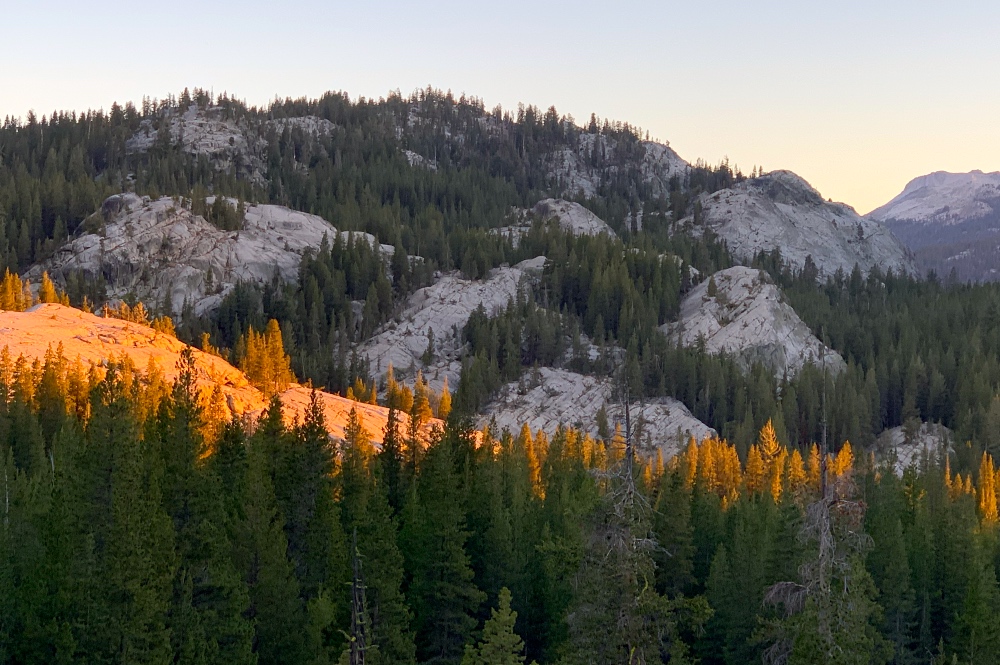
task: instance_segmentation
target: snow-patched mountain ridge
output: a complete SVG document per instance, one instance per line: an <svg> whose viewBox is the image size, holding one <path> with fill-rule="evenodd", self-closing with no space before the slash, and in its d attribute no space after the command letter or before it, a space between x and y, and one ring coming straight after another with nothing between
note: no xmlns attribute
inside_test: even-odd
<svg viewBox="0 0 1000 665"><path fill-rule="evenodd" d="M912 274L914 266L911 256L890 230L876 221L862 217L846 204L828 202L802 178L789 171L776 171L743 181L730 188L700 197L703 210L700 227L693 216L684 221L698 234L702 227L710 229L727 242L734 256L744 261L752 260L758 253L779 250L784 261L801 268L810 255L821 276L832 275L839 269L849 274L856 263L864 273L875 267Z"/></svg>
<svg viewBox="0 0 1000 665"><path fill-rule="evenodd" d="M693 288L682 301L678 321L660 327L663 332L684 346L695 346L703 342L708 353L731 355L745 368L758 361L769 367L779 377L786 373L790 376L797 374L807 363L819 364L824 361L830 373L838 373L847 366L841 356L818 340L785 300L780 290L764 271L738 266L715 273L712 277ZM713 283L716 291L714 296L708 294Z"/></svg>
<svg viewBox="0 0 1000 665"><path fill-rule="evenodd" d="M901 193L884 205L869 213L867 217L880 221L894 220L946 224L975 219L992 214L1000 202L1000 172L985 173L977 170L966 173L953 173L940 171L915 178L908 183Z"/></svg>
<svg viewBox="0 0 1000 665"><path fill-rule="evenodd" d="M914 253L922 273L933 269L942 277L953 275L961 281L995 281L1000 279L1000 172L988 173L977 171L966 173L950 173L941 171L915 178L890 202L868 214L869 218L881 221Z"/></svg>

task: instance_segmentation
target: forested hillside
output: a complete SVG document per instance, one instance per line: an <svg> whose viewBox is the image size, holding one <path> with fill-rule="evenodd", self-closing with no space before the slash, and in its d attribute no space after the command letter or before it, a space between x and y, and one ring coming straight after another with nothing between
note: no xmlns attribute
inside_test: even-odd
<svg viewBox="0 0 1000 665"><path fill-rule="evenodd" d="M817 446L784 447L768 422L741 462L735 447L709 438L668 462L638 456L623 431L599 441L564 428L551 438L539 433L486 433L478 444L461 418L453 418L426 448L389 423L376 450L364 422L353 413L342 442L331 447L318 407L290 429L283 425L278 402L252 427L238 420L213 429L196 396L186 359L168 391L125 364L81 379L66 361L53 353L43 365L2 360L5 506L0 538L0 660L13 663L96 662L326 663L363 646L367 662L662 662L744 663L784 653L794 662L915 662L955 653L964 662L992 662L1000 645L995 609L1000 598L995 575L998 473L988 455L965 477L929 458L900 477L872 469L870 458L847 445L825 459Z"/></svg>
<svg viewBox="0 0 1000 665"><path fill-rule="evenodd" d="M0 663L98 662L309 663L353 662L400 663L749 663L993 663L1000 652L996 468L1000 443L1000 286L958 284L886 270L875 254L865 266L815 260L801 245L787 262L777 247L736 257L714 229L747 198L778 208L785 225L824 223L831 206L853 221L854 213L809 191L807 216L755 166L750 182L736 166L689 164L634 126L593 118L580 124L550 108L486 109L480 100L429 90L371 101L337 93L257 107L197 90L132 106L6 121L0 131L0 264L0 309L23 311L39 300L125 313L246 370L269 396L294 377L359 403L342 439L331 439L319 404L287 423L276 400L259 420L206 411L183 362L172 385L113 357L87 371L54 349L42 360L0 356L0 507ZM681 308L709 304L720 327L739 320L750 301L729 301L725 269L748 275L766 296L755 325L774 326L777 310L812 356L778 368L754 359L786 353L780 338L754 356L684 335ZM584 377L610 387L598 402L576 405L573 423L546 431L490 429L488 417L509 393L548 395L543 376ZM189 289L177 279L159 290L127 289L110 255L109 230L129 245L132 281L146 279L179 240L202 234L183 254ZM650 446L644 407L673 400L712 437L682 447ZM502 298L403 337L420 307L459 308L455 288L481 293L499 273L509 279ZM236 280L213 247L256 248L263 242L283 261ZM407 367L382 367L365 354L377 341L410 346ZM390 413L385 429L373 433L361 406L377 403ZM952 435L939 446L921 441L921 423L941 423ZM426 423L435 412L447 421L426 441L402 423ZM835 231L852 257L869 223ZM70 238L89 248L88 262L58 263ZM280 368L252 368L264 346ZM726 210L706 210L707 196L722 190ZM584 226L565 222L565 210L586 218Z"/></svg>

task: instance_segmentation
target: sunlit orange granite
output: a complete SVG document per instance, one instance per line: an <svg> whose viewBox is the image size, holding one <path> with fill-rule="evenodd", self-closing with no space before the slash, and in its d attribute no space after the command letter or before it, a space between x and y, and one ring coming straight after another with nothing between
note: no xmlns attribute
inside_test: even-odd
<svg viewBox="0 0 1000 665"><path fill-rule="evenodd" d="M85 364L102 365L126 354L141 372L155 364L168 382L177 376L177 362L187 345L175 338L142 325L112 318L106 318L57 304L39 304L24 312L0 311L0 349L7 347L12 358L43 359L49 348L56 350L61 343L64 356L71 361L78 358ZM228 408L237 415L258 416L266 406L267 401L263 393L251 385L244 373L218 357L193 348L198 387L212 389L216 384L222 388ZM350 409L355 407L374 443L381 443L388 416L388 408L354 401L319 390L329 431L332 437L342 439ZM279 395L286 420L290 422L301 417L309 403L311 389L294 384ZM433 419L422 427L422 434L427 437L433 428L444 426L439 420ZM399 430L404 433L408 425L407 414L399 414Z"/></svg>

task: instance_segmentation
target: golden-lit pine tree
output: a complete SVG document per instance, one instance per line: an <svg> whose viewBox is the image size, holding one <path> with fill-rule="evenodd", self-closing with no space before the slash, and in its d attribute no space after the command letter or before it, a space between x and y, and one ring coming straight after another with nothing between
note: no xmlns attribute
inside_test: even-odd
<svg viewBox="0 0 1000 665"><path fill-rule="evenodd" d="M151 323L151 326L154 331L176 338L176 330L171 317L164 315L154 319Z"/></svg>
<svg viewBox="0 0 1000 665"><path fill-rule="evenodd" d="M983 451L979 472L978 505L983 522L989 524L995 524L998 520L997 498L995 481L996 472L992 458Z"/></svg>
<svg viewBox="0 0 1000 665"><path fill-rule="evenodd" d="M841 477L851 472L853 468L854 457L852 447L849 441L845 441L839 452L835 456L831 458L831 467L834 476Z"/></svg>
<svg viewBox="0 0 1000 665"><path fill-rule="evenodd" d="M295 379L290 366L290 357L285 353L282 336L278 322L271 318L264 333L259 335L251 326L242 340L245 351L243 356L239 361L239 367L247 376L249 381L269 397L282 391Z"/></svg>
<svg viewBox="0 0 1000 665"><path fill-rule="evenodd" d="M43 272L39 290L38 299L40 303L60 303L61 300L54 283L49 276L47 272Z"/></svg>
<svg viewBox="0 0 1000 665"><path fill-rule="evenodd" d="M764 460L759 447L756 445L751 445L747 457L744 480L746 488L748 493L752 494L762 492L765 486L767 471Z"/></svg>
<svg viewBox="0 0 1000 665"><path fill-rule="evenodd" d="M768 480L769 490L773 499L776 503L780 501L784 485L784 474L786 462L788 455L787 449L781 447L775 457L769 460L768 465Z"/></svg>
<svg viewBox="0 0 1000 665"><path fill-rule="evenodd" d="M789 456L787 463L787 469L786 478L789 491L794 495L799 494L805 487L808 480L803 459L801 454L797 448Z"/></svg>
<svg viewBox="0 0 1000 665"><path fill-rule="evenodd" d="M216 383L210 391L206 389L202 390L199 396L199 400L202 405L202 419L201 432L204 443L199 459L205 459L215 452L217 443L230 417L224 394L220 385Z"/></svg>
<svg viewBox="0 0 1000 665"><path fill-rule="evenodd" d="M433 411L430 404L430 392L429 387L423 377L421 372L418 371L413 390L413 402L411 412L411 417L416 417L420 425L429 421L433 416Z"/></svg>
<svg viewBox="0 0 1000 665"><path fill-rule="evenodd" d="M102 310L102 314L104 318L114 318L134 323L148 327L152 326L148 311L141 301L131 307L125 302L121 302L116 306L105 304Z"/></svg>
<svg viewBox="0 0 1000 665"><path fill-rule="evenodd" d="M715 461L715 451L717 440L713 438L709 438L702 442L698 450L697 467L698 484L704 491L711 492L718 492L718 482L717 471Z"/></svg>
<svg viewBox="0 0 1000 665"><path fill-rule="evenodd" d="M806 468L809 486L814 492L818 492L821 484L822 466L822 460L818 445L813 443L810 447Z"/></svg>
<svg viewBox="0 0 1000 665"><path fill-rule="evenodd" d="M567 458L584 462L583 443L583 433L579 430L575 428L567 428L566 433L564 447ZM539 460L540 467L545 456L545 452L536 449L535 455ZM536 447L539 441L536 437Z"/></svg>
<svg viewBox="0 0 1000 665"><path fill-rule="evenodd" d="M759 432L757 446L765 466L766 484L775 502L780 500L785 462L787 455L787 451L780 443L770 418Z"/></svg>
<svg viewBox="0 0 1000 665"><path fill-rule="evenodd" d="M446 420L450 414L452 409L452 399L449 389L447 376L445 376L443 382L438 408L438 419Z"/></svg>
<svg viewBox="0 0 1000 665"><path fill-rule="evenodd" d="M549 441L547 436L544 431L539 430L533 438L531 446L531 451L532 467L531 465L532 480L537 487L542 487L542 469L545 461L548 455L549 445Z"/></svg>
<svg viewBox="0 0 1000 665"><path fill-rule="evenodd" d="M652 463L652 470L655 480L658 481L663 475L665 471L665 467L662 452L660 448L656 448Z"/></svg>
<svg viewBox="0 0 1000 665"><path fill-rule="evenodd" d="M32 299L30 291L30 284L26 281L22 282L19 276L6 269L3 279L0 283L0 310L15 311L24 311L32 305Z"/></svg>
<svg viewBox="0 0 1000 665"><path fill-rule="evenodd" d="M770 464L782 452L782 447L778 439L770 418L761 429L758 436L757 446L759 447L761 455L766 464Z"/></svg>
<svg viewBox="0 0 1000 665"><path fill-rule="evenodd" d="M680 462L685 484L685 488L689 491L693 489L697 475L698 469L699 447L694 437L691 437Z"/></svg>
<svg viewBox="0 0 1000 665"><path fill-rule="evenodd" d="M721 452L720 477L720 486L723 492L724 507L728 507L738 499L740 490L743 483L743 473L738 454L735 446L726 445Z"/></svg>

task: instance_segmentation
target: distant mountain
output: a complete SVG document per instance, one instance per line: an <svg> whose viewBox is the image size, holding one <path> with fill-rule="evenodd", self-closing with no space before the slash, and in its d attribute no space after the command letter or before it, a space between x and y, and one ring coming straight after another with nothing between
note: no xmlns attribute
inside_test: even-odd
<svg viewBox="0 0 1000 665"><path fill-rule="evenodd" d="M789 171L780 170L739 182L732 187L700 196L701 210L684 220L695 234L708 228L727 242L730 250L737 259L748 262L761 252L780 250L783 260L801 269L809 256L821 275L833 275L838 269L850 274L856 263L864 273L876 266L883 270L912 273L916 267L903 244L881 223L862 217L848 205L827 201L801 177Z"/></svg>
<svg viewBox="0 0 1000 665"><path fill-rule="evenodd" d="M915 254L921 271L935 270L942 278L953 273L962 281L994 281L1000 278L1000 172L986 173L977 170L966 173L936 172L913 179L899 195L867 215L869 219L884 223Z"/></svg>

